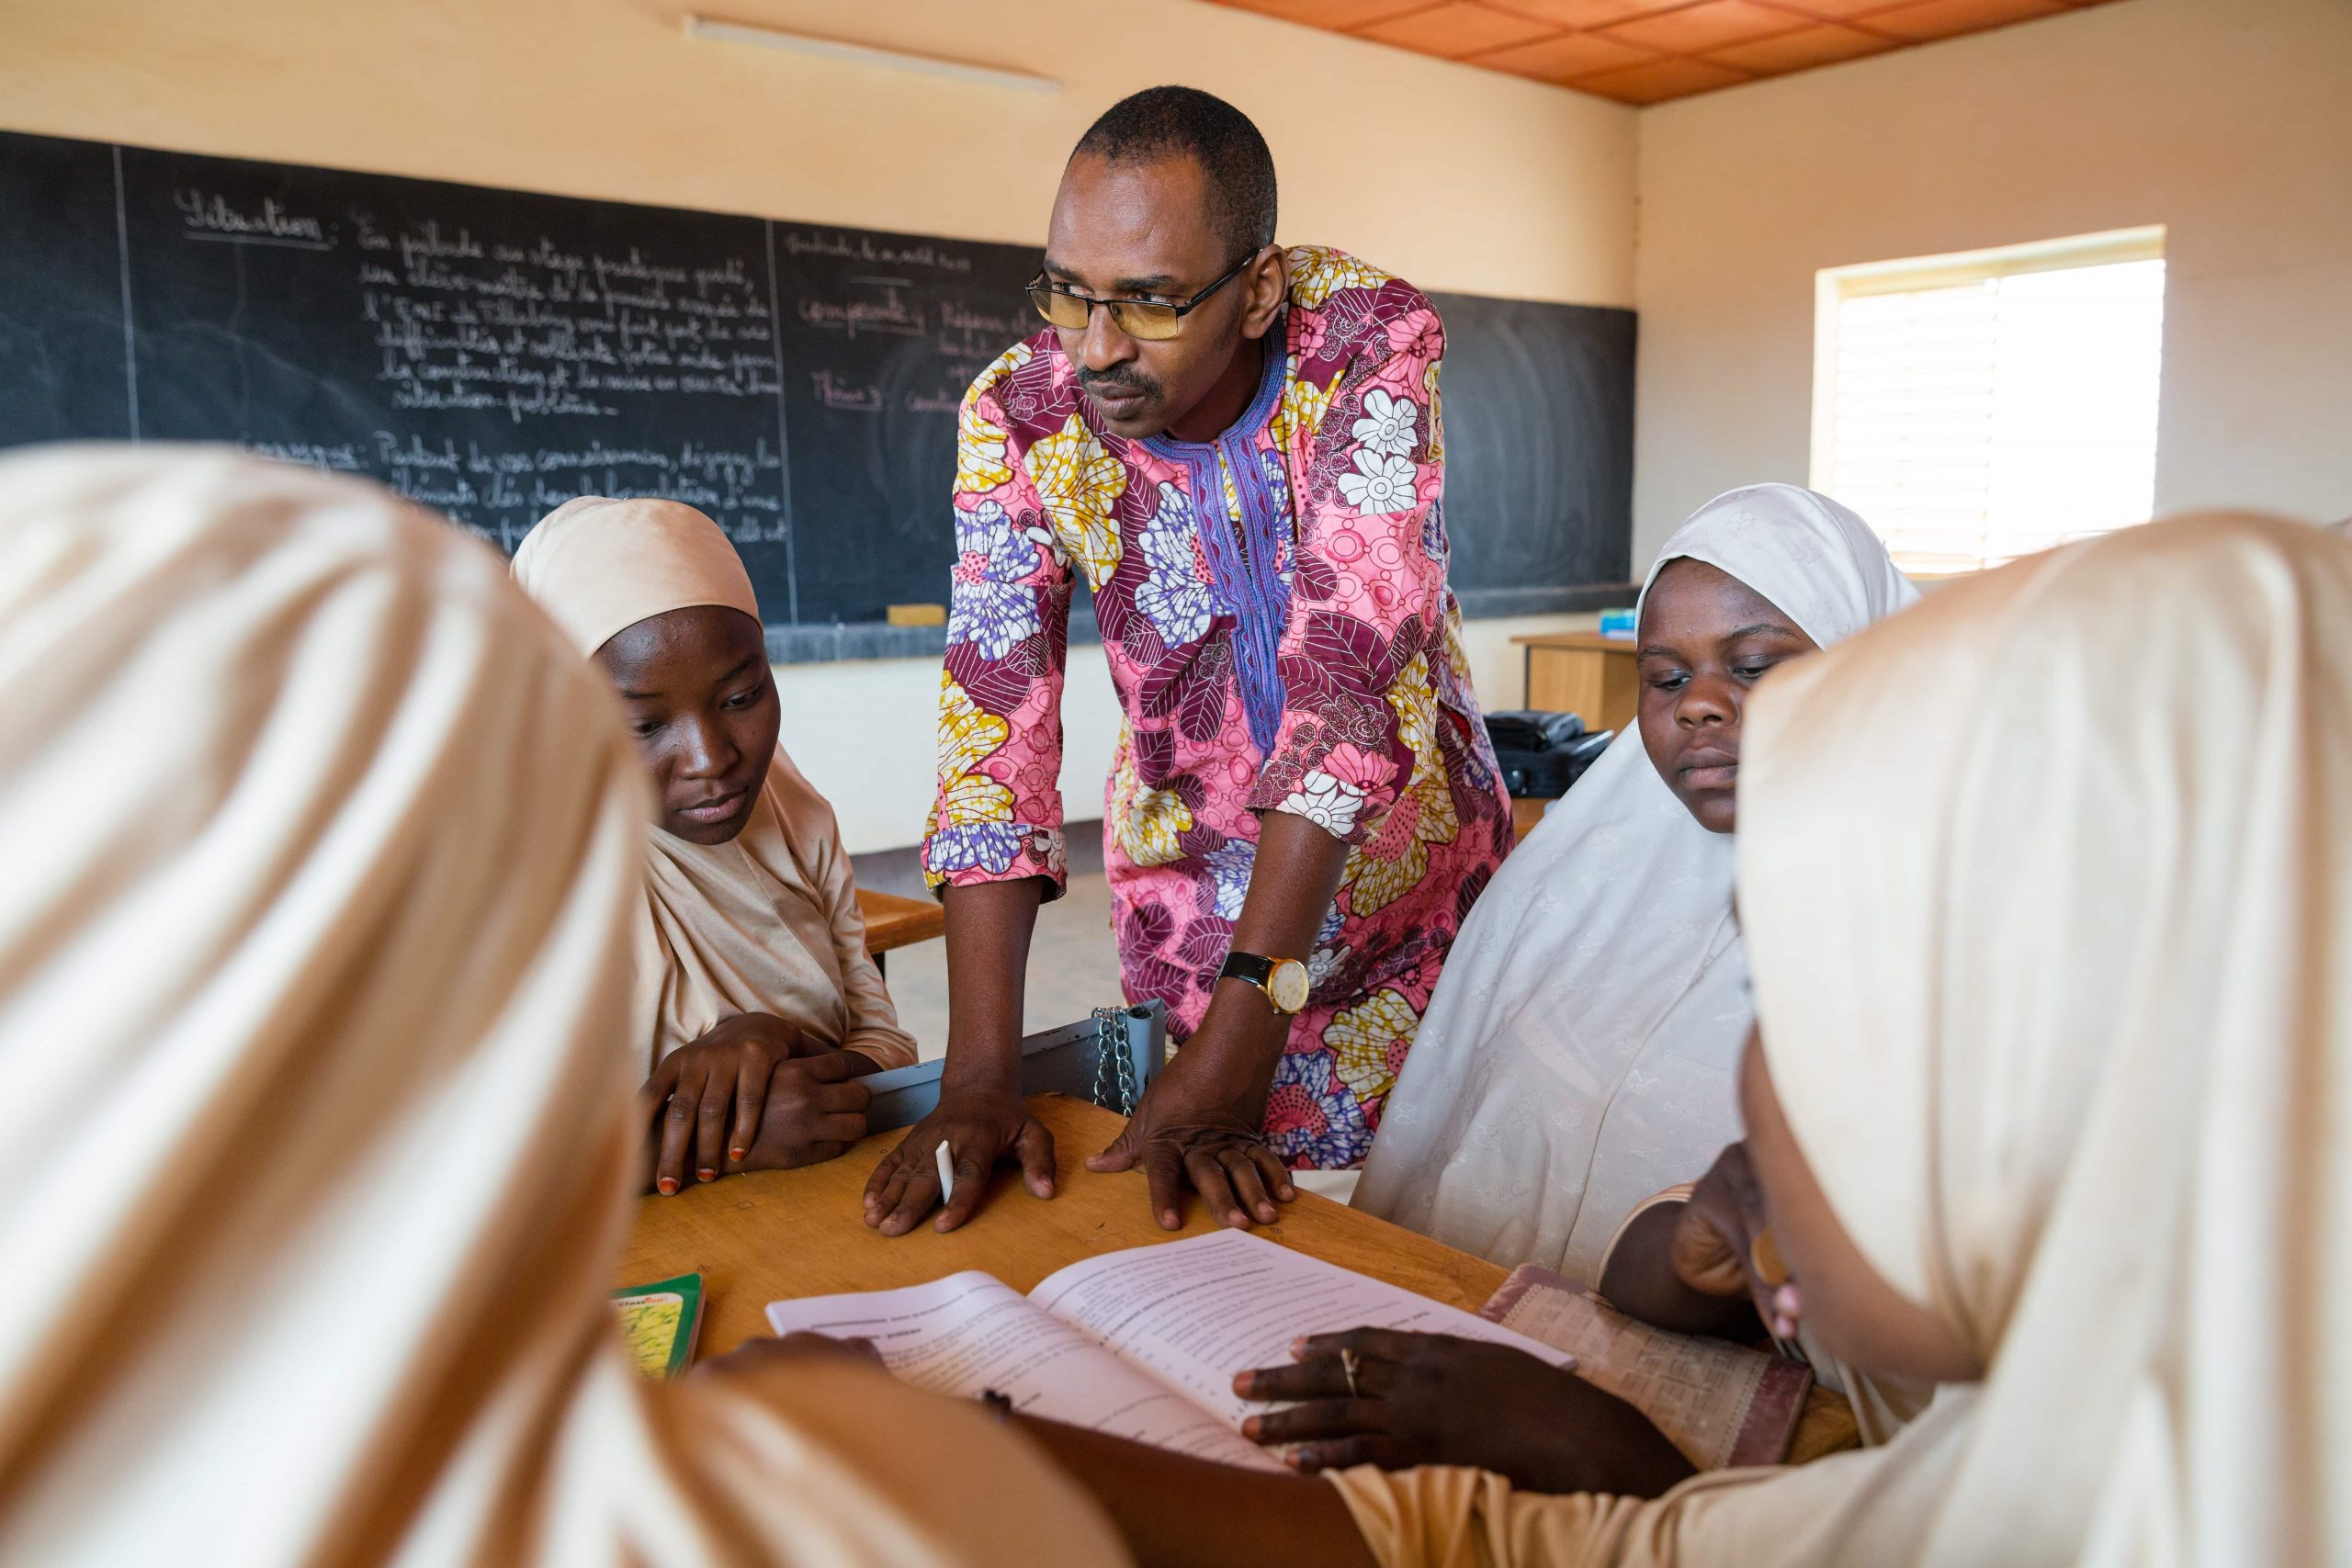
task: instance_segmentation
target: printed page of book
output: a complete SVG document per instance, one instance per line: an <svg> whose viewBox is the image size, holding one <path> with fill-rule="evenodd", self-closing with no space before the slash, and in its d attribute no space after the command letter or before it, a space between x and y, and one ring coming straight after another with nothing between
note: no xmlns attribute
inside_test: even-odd
<svg viewBox="0 0 2352 1568"><path fill-rule="evenodd" d="M1779 1462L1783 1459L1800 1419L1813 1374L1805 1364L1710 1337L1688 1336L1649 1325L1616 1311L1556 1274L1523 1264L1483 1310L1494 1319L1576 1354L1578 1374L1600 1389L1635 1405L1702 1470Z"/></svg>
<svg viewBox="0 0 2352 1568"><path fill-rule="evenodd" d="M1234 1425L1264 1404L1231 1393L1230 1380L1237 1371L1289 1363L1291 1341L1301 1336L1363 1326L1453 1335L1510 1345L1558 1366L1568 1355L1540 1341L1417 1293L1302 1254L1245 1232L1228 1232L1105 1254L1063 1269L1038 1284L1029 1300L1093 1335L1124 1360L1146 1369Z"/></svg>
<svg viewBox="0 0 2352 1568"><path fill-rule="evenodd" d="M953 1397L971 1397L993 1388L1027 1414L1138 1440L1200 1458L1263 1469L1283 1468L1267 1451L1241 1438L1219 1411L1213 1415L1148 1372L1128 1365L1078 1327L1055 1317L988 1274L967 1270L920 1286L771 1303L766 1314L775 1333L813 1332L835 1338L869 1338L892 1373L919 1387Z"/></svg>

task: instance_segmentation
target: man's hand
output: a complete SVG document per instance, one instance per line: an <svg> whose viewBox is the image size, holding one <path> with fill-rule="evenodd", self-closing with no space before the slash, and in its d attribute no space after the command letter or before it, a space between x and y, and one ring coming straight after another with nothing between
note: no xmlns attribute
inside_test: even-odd
<svg viewBox="0 0 2352 1568"><path fill-rule="evenodd" d="M771 1014L743 1014L727 1019L696 1040L664 1057L638 1093L640 1121L652 1137L656 1117L661 1121L649 1184L669 1196L684 1186L689 1156L699 1181L716 1180L729 1158L743 1159L755 1141L773 1069L792 1057L802 1038L798 1027Z"/></svg>
<svg viewBox="0 0 2352 1568"><path fill-rule="evenodd" d="M1692 1473L1693 1467L1639 1411L1573 1374L1513 1348L1447 1336L1359 1329L1306 1338L1294 1347L1295 1364L1238 1373L1232 1387L1244 1398L1306 1402L1249 1418L1243 1434L1264 1444L1298 1443L1289 1461L1306 1472L1368 1463L1393 1470L1433 1463L1471 1466L1502 1473L1524 1490L1551 1493L1588 1491L1654 1497ZM1346 1357L1354 1358L1354 1387L1350 1386Z"/></svg>
<svg viewBox="0 0 2352 1568"><path fill-rule="evenodd" d="M875 1168L863 1195L865 1223L891 1236L906 1234L940 1201L935 1149L943 1141L948 1145L955 1173L955 1193L933 1225L941 1233L959 1227L979 1207L990 1171L1001 1158L1018 1161L1031 1193L1048 1200L1055 1192L1055 1153L1052 1134L1030 1113L1019 1096L1017 1083L1000 1089L944 1084L940 1101Z"/></svg>
<svg viewBox="0 0 2352 1568"><path fill-rule="evenodd" d="M1286 1168L1261 1135L1267 1089L1266 1076L1253 1072L1247 1078L1228 1066L1238 1055L1245 1064L1259 1053L1222 1053L1212 1036L1219 1016L1213 1010L1203 1028L1148 1089L1118 1139L1086 1162L1090 1171L1117 1172L1141 1166L1147 1177L1151 1208L1163 1229L1182 1227L1181 1197L1187 1184L1199 1192L1208 1210L1228 1227L1247 1228L1252 1220L1272 1224L1279 1215L1273 1201L1289 1201L1296 1193ZM1238 1000L1264 1009L1255 997L1242 997Z"/></svg>

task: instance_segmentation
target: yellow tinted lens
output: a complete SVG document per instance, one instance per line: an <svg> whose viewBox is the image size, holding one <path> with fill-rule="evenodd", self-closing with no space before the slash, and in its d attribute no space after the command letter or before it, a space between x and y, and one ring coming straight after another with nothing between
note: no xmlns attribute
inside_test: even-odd
<svg viewBox="0 0 2352 1568"><path fill-rule="evenodd" d="M1028 292L1033 304L1042 318L1054 327L1066 330L1082 330L1087 326L1090 312L1088 302L1044 287L1031 287Z"/></svg>
<svg viewBox="0 0 2352 1568"><path fill-rule="evenodd" d="M1118 302L1110 306L1115 322L1122 332L1133 338L1145 341L1159 341L1174 337L1181 328L1181 318L1173 308L1168 305L1138 302Z"/></svg>

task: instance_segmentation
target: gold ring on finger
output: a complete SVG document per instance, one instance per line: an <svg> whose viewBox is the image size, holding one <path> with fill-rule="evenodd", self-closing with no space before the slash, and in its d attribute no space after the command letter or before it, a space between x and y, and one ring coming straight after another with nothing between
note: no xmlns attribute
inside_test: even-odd
<svg viewBox="0 0 2352 1568"><path fill-rule="evenodd" d="M1351 1398L1362 1398L1359 1382L1360 1360L1357 1354L1352 1348L1343 1348L1340 1353L1340 1363Z"/></svg>

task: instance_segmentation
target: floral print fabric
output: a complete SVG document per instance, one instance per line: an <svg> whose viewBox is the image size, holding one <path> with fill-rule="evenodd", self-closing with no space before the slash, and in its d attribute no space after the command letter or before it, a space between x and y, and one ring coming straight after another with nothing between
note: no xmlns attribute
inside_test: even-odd
<svg viewBox="0 0 2352 1568"><path fill-rule="evenodd" d="M1125 988L1131 999L1160 998L1180 1040L1199 1026L1250 883L1261 811L1283 810L1310 819L1351 846L1339 894L1307 961L1315 987L1275 1074L1265 1131L1292 1167L1338 1168L1361 1163L1460 921L1511 845L1510 816L1461 653L1458 607L1446 583L1438 377L1443 329L1425 296L1340 252L1302 246L1290 252L1291 293L1260 396L1241 423L1215 446L1123 439L1093 428L1090 406L1050 332L1015 346L979 378L964 401L959 428L951 620L941 700L939 789L923 851L933 886L1063 874L1059 708L1072 583L1087 579L1125 720L1104 799L1105 854ZM1255 671L1271 643L1274 668L1252 677L1270 750L1252 739L1237 635L1265 601L1216 562L1248 559L1245 511L1270 505L1280 514L1273 567L1289 603L1247 660Z"/></svg>

